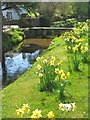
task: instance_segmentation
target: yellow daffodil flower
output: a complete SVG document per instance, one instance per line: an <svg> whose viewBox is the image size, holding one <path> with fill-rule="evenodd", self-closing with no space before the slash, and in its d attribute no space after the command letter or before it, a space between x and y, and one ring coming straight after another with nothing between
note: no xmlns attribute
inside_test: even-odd
<svg viewBox="0 0 90 120"><path fill-rule="evenodd" d="M81 50L81 53L85 53L85 50Z"/></svg>
<svg viewBox="0 0 90 120"><path fill-rule="evenodd" d="M24 113L28 113L30 110L30 108L28 104L23 104L22 111L23 109Z"/></svg>
<svg viewBox="0 0 90 120"><path fill-rule="evenodd" d="M85 46L88 47L88 43L85 43Z"/></svg>
<svg viewBox="0 0 90 120"><path fill-rule="evenodd" d="M59 70L60 72L59 68L55 68L55 73L58 74L59 74Z"/></svg>
<svg viewBox="0 0 90 120"><path fill-rule="evenodd" d="M61 59L59 63L57 63L58 66L62 64L63 64L64 61L62 60Z"/></svg>
<svg viewBox="0 0 90 120"><path fill-rule="evenodd" d="M42 68L41 65L38 64L37 67L38 71L39 70Z"/></svg>
<svg viewBox="0 0 90 120"><path fill-rule="evenodd" d="M52 59L50 62L50 65L54 65L54 61Z"/></svg>
<svg viewBox="0 0 90 120"><path fill-rule="evenodd" d="M37 56L36 61L38 61L42 58L38 57Z"/></svg>
<svg viewBox="0 0 90 120"><path fill-rule="evenodd" d="M23 109L20 108L16 110L16 112L17 116L22 117L24 113Z"/></svg>
<svg viewBox="0 0 90 120"><path fill-rule="evenodd" d="M39 73L39 77L42 78L43 76L43 74L41 73Z"/></svg>
<svg viewBox="0 0 90 120"><path fill-rule="evenodd" d="M55 62L56 58L53 56L52 55L51 60Z"/></svg>
<svg viewBox="0 0 90 120"><path fill-rule="evenodd" d="M71 46L69 46L68 49L71 49Z"/></svg>
<svg viewBox="0 0 90 120"><path fill-rule="evenodd" d="M61 79L64 80L66 80L66 76L64 72L61 74Z"/></svg>
<svg viewBox="0 0 90 120"><path fill-rule="evenodd" d="M48 118L51 119L49 118L54 118L55 116L53 112L54 111L50 111L47 115Z"/></svg>
<svg viewBox="0 0 90 120"><path fill-rule="evenodd" d="M62 74L63 72L62 68L59 72L59 74Z"/></svg>
<svg viewBox="0 0 90 120"><path fill-rule="evenodd" d="M88 50L88 47L85 47L85 52L89 51Z"/></svg>
<svg viewBox="0 0 90 120"><path fill-rule="evenodd" d="M32 118L37 118L37 119L42 117L41 112L41 110L35 109L37 110L33 111L33 113L31 117Z"/></svg>
<svg viewBox="0 0 90 120"><path fill-rule="evenodd" d="M83 50L83 46L81 46L80 50Z"/></svg>
<svg viewBox="0 0 90 120"><path fill-rule="evenodd" d="M43 62L44 64L47 63L47 59L44 59Z"/></svg>

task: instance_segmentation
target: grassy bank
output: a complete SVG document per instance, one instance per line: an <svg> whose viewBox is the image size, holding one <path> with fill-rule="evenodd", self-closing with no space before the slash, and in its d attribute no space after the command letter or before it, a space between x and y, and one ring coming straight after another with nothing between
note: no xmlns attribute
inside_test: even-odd
<svg viewBox="0 0 90 120"><path fill-rule="evenodd" d="M43 117L46 117L47 113L52 110L53 110L54 113L56 118L60 118L65 117L65 113L62 114L62 113L58 108L59 103L61 102L58 98L58 93L57 91L51 92L40 92L39 89L39 79L35 72L37 71L36 68L38 62L35 62L32 68L25 73L14 82L2 90L2 105L3 103L2 116L4 118L17 118L17 116L15 112L17 108L21 107L23 104L28 103L31 108L30 112L23 117L25 117L27 118L31 116L33 110L34 111L36 109L42 110L42 113ZM73 70L69 78L70 84L69 86L66 86L66 98L64 102L68 103L73 102L75 102L77 107L75 111L69 112L68 113L66 117L67 118L79 118L88 117L88 65L86 64L81 63L81 72L76 72ZM65 49L65 42L63 39L59 38L55 38L53 42L54 42L54 44L48 48L45 52L43 52L41 56L45 57L54 56L56 57L58 63L60 60L64 60L64 64L62 66L64 70L68 70L68 65L67 52Z"/></svg>

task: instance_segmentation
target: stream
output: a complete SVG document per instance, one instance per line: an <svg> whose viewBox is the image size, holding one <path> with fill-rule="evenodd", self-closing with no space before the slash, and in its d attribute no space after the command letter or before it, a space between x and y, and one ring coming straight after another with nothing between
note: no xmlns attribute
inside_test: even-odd
<svg viewBox="0 0 90 120"><path fill-rule="evenodd" d="M14 54L14 53L10 55L7 56L7 54L5 58L6 72L6 79L4 81L6 82L3 83L3 87L7 86L8 85L18 78L19 78L19 76L23 74L25 72L30 68L31 68L34 62L39 55L40 54L40 50L38 50L32 53L19 53L15 54L17 53Z"/></svg>

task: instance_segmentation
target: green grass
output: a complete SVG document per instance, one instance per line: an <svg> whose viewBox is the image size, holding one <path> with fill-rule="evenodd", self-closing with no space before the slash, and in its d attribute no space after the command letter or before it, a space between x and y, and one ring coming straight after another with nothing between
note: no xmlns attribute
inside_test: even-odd
<svg viewBox="0 0 90 120"><path fill-rule="evenodd" d="M58 108L58 106L60 102L58 99L58 94L56 91L52 93L48 92L39 92L39 86L38 88L39 79L37 75L35 74L36 70L37 62L35 62L32 68L25 73L21 76L14 82L2 90L2 105L3 103L2 116L4 118L16 118L15 110L20 107L22 107L23 104L27 103L30 105L31 109L31 111L27 114L24 116L27 118L31 116L33 110L37 109L42 110L42 113L43 117L46 117L47 113L52 110L55 114L56 118L60 118L64 117L65 114L62 114ZM69 118L83 118L88 117L88 65L82 63L81 66L82 71L80 72L76 72L73 70L71 74L70 79L71 85L68 86L67 84L66 89L66 93L65 91L66 97L65 102L75 102L77 107L75 111L73 112L69 112L66 117ZM43 52L41 56L46 57L52 56L52 55L56 57L57 61L58 63L58 61L63 59L64 61L64 62L63 66L64 70L68 70L68 65L67 54L65 48L65 43L61 38L59 39L54 40L54 45L50 46L47 50Z"/></svg>

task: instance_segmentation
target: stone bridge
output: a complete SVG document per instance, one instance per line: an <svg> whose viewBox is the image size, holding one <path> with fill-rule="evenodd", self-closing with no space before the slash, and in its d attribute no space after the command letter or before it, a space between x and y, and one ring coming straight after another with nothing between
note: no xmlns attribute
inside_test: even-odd
<svg viewBox="0 0 90 120"><path fill-rule="evenodd" d="M28 38L47 38L52 35L60 36L62 33L67 31L74 30L74 28L58 27L31 27L33 28L29 28L29 30L27 30L24 32L27 39Z"/></svg>

